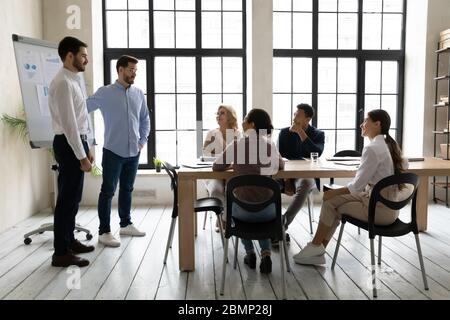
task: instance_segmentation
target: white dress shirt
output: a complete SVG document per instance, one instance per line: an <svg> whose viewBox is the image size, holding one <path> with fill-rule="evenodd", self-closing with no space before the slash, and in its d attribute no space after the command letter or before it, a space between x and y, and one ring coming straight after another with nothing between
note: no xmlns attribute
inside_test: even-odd
<svg viewBox="0 0 450 320"><path fill-rule="evenodd" d="M355 177L347 186L351 194L353 194L365 191L367 185L373 186L382 179L394 174L394 166L390 152L383 135L378 135L366 146L364 148L362 153L360 165L356 173Z"/></svg>
<svg viewBox="0 0 450 320"><path fill-rule="evenodd" d="M88 114L86 104L86 96L85 89L82 88L80 77L75 73L63 67L57 74L50 84L49 91L49 107L52 118L53 131L57 135L64 134L76 157L80 160L87 156L82 144L81 135L87 135L90 131L89 127Z"/></svg>

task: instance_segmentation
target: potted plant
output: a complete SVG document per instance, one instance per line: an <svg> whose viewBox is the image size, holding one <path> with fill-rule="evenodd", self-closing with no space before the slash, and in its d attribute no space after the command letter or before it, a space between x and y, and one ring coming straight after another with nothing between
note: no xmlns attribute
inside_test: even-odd
<svg viewBox="0 0 450 320"><path fill-rule="evenodd" d="M155 157L153 159L153 163L155 167L156 172L161 172L162 161L159 159Z"/></svg>

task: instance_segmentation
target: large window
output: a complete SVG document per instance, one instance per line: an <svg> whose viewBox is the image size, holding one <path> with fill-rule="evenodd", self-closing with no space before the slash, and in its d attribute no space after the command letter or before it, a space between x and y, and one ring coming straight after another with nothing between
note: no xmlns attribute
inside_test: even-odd
<svg viewBox="0 0 450 320"><path fill-rule="evenodd" d="M220 103L234 106L240 119L246 111L246 37L245 0L104 0L104 31L105 83L109 84L117 78L115 63L122 54L133 55L140 60L135 85L142 89L146 95L151 117L152 128L148 144L141 154L140 168L151 168L153 156L175 164L191 161L200 154L204 136L207 131L216 127L215 114ZM97 129L102 127L100 121L96 121Z"/></svg>
<svg viewBox="0 0 450 320"><path fill-rule="evenodd" d="M273 102L274 126L279 129L290 125L296 105L303 102L312 104L318 113L312 124L325 131L326 139L324 155L329 157L339 150L350 149L362 150L364 142L360 135L360 125L367 111L378 108L385 109L390 114L392 122L391 133L401 143L402 120L405 22L406 0L273 0L274 48L274 71Z"/></svg>

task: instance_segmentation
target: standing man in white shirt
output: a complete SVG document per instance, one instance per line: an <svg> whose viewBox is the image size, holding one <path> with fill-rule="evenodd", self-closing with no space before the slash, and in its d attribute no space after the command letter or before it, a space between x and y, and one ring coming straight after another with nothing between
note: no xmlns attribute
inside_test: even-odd
<svg viewBox="0 0 450 320"><path fill-rule="evenodd" d="M63 67L51 82L49 90L49 105L54 133L53 147L55 158L59 166L58 185L58 196L54 216L54 245L55 251L52 258L52 266L67 267L71 265L82 267L89 265L89 261L79 257L74 254L94 251L94 246L86 246L74 238L75 221L82 195L84 177L84 173L92 170L93 157L90 152L87 140L87 135L90 131L87 111L85 90L82 86L78 72L84 72L88 62L87 45L78 39L71 37L66 37L59 43L58 53L63 63Z"/></svg>
<svg viewBox="0 0 450 320"><path fill-rule="evenodd" d="M132 193L139 164L140 152L147 142L150 131L150 121L147 103L143 91L133 85L137 71L138 58L126 55L122 55L118 60L116 66L118 77L115 83L99 88L96 93L87 100L87 106L90 113L100 108L104 121L105 133L102 163L103 170L101 191L99 195L98 205L99 225L99 242L107 246L114 247L120 246L120 240L113 236L110 226L111 202L119 183L118 211L120 219L120 235L135 236L145 236L145 232L138 229L132 222L131 215Z"/></svg>

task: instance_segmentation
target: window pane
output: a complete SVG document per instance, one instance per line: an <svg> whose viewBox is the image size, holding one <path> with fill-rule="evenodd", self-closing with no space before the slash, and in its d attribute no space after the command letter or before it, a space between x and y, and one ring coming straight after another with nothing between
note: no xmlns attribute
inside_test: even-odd
<svg viewBox="0 0 450 320"><path fill-rule="evenodd" d="M149 143L145 144L141 151L139 159L139 164L147 164L149 163L148 158L148 144Z"/></svg>
<svg viewBox="0 0 450 320"><path fill-rule="evenodd" d="M195 94L181 94L177 96L177 129L191 129L196 130L196 98ZM196 149L192 147L197 144L189 145L193 149Z"/></svg>
<svg viewBox="0 0 450 320"><path fill-rule="evenodd" d="M397 50L401 49L402 24L402 14L384 14L383 17L383 45L382 50Z"/></svg>
<svg viewBox="0 0 450 320"><path fill-rule="evenodd" d="M393 62L383 61L382 66L382 93L390 93L394 94L397 93L397 89L398 87L397 83L398 75L398 64L397 62Z"/></svg>
<svg viewBox="0 0 450 320"><path fill-rule="evenodd" d="M132 10L134 9L138 9L148 10L149 8L148 3L150 2L147 0L128 0L128 9Z"/></svg>
<svg viewBox="0 0 450 320"><path fill-rule="evenodd" d="M240 128L243 118L243 95L241 94L224 94L223 97L223 104L231 106L236 112L237 117L238 125Z"/></svg>
<svg viewBox="0 0 450 320"><path fill-rule="evenodd" d="M355 128L356 116L356 95L346 95L341 94L338 95L337 108L337 128L346 129Z"/></svg>
<svg viewBox="0 0 450 320"><path fill-rule="evenodd" d="M336 12L337 10L337 0L320 0L319 3L319 11L324 12Z"/></svg>
<svg viewBox="0 0 450 320"><path fill-rule="evenodd" d="M318 127L325 129L334 129L336 126L336 94L318 94Z"/></svg>
<svg viewBox="0 0 450 320"><path fill-rule="evenodd" d="M175 59L172 57L155 57L155 93L175 93Z"/></svg>
<svg viewBox="0 0 450 320"><path fill-rule="evenodd" d="M156 48L173 48L175 44L174 33L174 12L160 12L154 11L154 44Z"/></svg>
<svg viewBox="0 0 450 320"><path fill-rule="evenodd" d="M291 8L292 3L291 0L273 0L273 11L291 11L292 7ZM299 1L301 2L308 2L306 1ZM298 1L294 1L297 2L299 2Z"/></svg>
<svg viewBox="0 0 450 320"><path fill-rule="evenodd" d="M323 93L330 92L332 93L336 92L336 58L319 58L318 65L318 92Z"/></svg>
<svg viewBox="0 0 450 320"><path fill-rule="evenodd" d="M296 107L298 104L305 103L311 105L312 105L312 95L310 94L293 94L293 104L291 113L293 114L297 109Z"/></svg>
<svg viewBox="0 0 450 320"><path fill-rule="evenodd" d="M221 48L221 13L213 12L202 12L202 48Z"/></svg>
<svg viewBox="0 0 450 320"><path fill-rule="evenodd" d="M128 48L127 41L127 11L111 11L106 13L107 35L107 48Z"/></svg>
<svg viewBox="0 0 450 320"><path fill-rule="evenodd" d="M345 130L338 130L337 133L337 137L336 150L355 150L355 131Z"/></svg>
<svg viewBox="0 0 450 320"><path fill-rule="evenodd" d="M222 2L223 4L223 10L242 10L242 0L227 0Z"/></svg>
<svg viewBox="0 0 450 320"><path fill-rule="evenodd" d="M338 92L343 93L356 93L357 87L356 89L357 75L357 63L356 59L352 58L338 58Z"/></svg>
<svg viewBox="0 0 450 320"><path fill-rule="evenodd" d="M196 135L196 131L178 131L178 156L179 158L178 162L179 164L188 163L192 162L193 160L197 159L197 149L192 146L197 146Z"/></svg>
<svg viewBox="0 0 450 320"><path fill-rule="evenodd" d="M296 11L308 11L312 12L313 8L312 4L312 0L302 0L300 1L293 1L293 10ZM274 3L277 2L279 1L274 1Z"/></svg>
<svg viewBox="0 0 450 320"><path fill-rule="evenodd" d="M383 5L384 3L384 7L383 11L386 12L402 12L403 10L403 0L384 0Z"/></svg>
<svg viewBox="0 0 450 320"><path fill-rule="evenodd" d="M308 13L293 13L293 49L312 49L312 14ZM278 36L279 33L275 34Z"/></svg>
<svg viewBox="0 0 450 320"><path fill-rule="evenodd" d="M391 119L391 128L396 128L397 126L397 102L398 96L396 95L383 95L382 98L382 109L383 109L388 112L389 115Z"/></svg>
<svg viewBox="0 0 450 320"><path fill-rule="evenodd" d="M319 45L319 49L337 49L337 14L331 13L319 13L319 39L318 41Z"/></svg>
<svg viewBox="0 0 450 320"><path fill-rule="evenodd" d="M381 49L381 14L363 14L363 42L362 46L364 50L373 49Z"/></svg>
<svg viewBox="0 0 450 320"><path fill-rule="evenodd" d="M364 113L367 114L367 112L375 109L379 109L381 106L381 96L379 95L367 95L365 96Z"/></svg>
<svg viewBox="0 0 450 320"><path fill-rule="evenodd" d="M176 57L177 69L177 93L196 93L196 77L195 62L195 58L189 57Z"/></svg>
<svg viewBox="0 0 450 320"><path fill-rule="evenodd" d="M334 130L327 130L323 133L325 133L325 142L324 151L321 157L324 158L328 157L332 157L336 152L335 143L336 145L336 134Z"/></svg>
<svg viewBox="0 0 450 320"><path fill-rule="evenodd" d="M366 64L366 68L365 73L366 71L365 84L365 93L375 93L379 94L381 89L381 78L381 62L377 61L367 61Z"/></svg>
<svg viewBox="0 0 450 320"><path fill-rule="evenodd" d="M339 8L338 8L340 12L357 12L358 10L358 0L339 0L338 3Z"/></svg>
<svg viewBox="0 0 450 320"><path fill-rule="evenodd" d="M195 10L195 0L176 0L176 10Z"/></svg>
<svg viewBox="0 0 450 320"><path fill-rule="evenodd" d="M153 9L156 10L174 10L174 2L173 0L169 1L165 0L153 0Z"/></svg>
<svg viewBox="0 0 450 320"><path fill-rule="evenodd" d="M221 94L206 94L202 95L202 109L203 129L210 130L218 127L216 119L216 113L221 103Z"/></svg>
<svg viewBox="0 0 450 320"><path fill-rule="evenodd" d="M293 58L293 72L294 76L293 79L293 92L302 93L307 93L312 92L312 58Z"/></svg>
<svg viewBox="0 0 450 320"><path fill-rule="evenodd" d="M223 48L242 48L242 13L230 12L223 12Z"/></svg>
<svg viewBox="0 0 450 320"><path fill-rule="evenodd" d="M162 160L173 164L177 164L176 157L176 136L175 132L158 132L157 130L156 135L156 157Z"/></svg>
<svg viewBox="0 0 450 320"><path fill-rule="evenodd" d="M357 28L358 18L357 14L339 14L339 31L338 38L339 49L357 49Z"/></svg>
<svg viewBox="0 0 450 320"><path fill-rule="evenodd" d="M196 44L195 31L195 12L176 12L176 48L195 48Z"/></svg>
<svg viewBox="0 0 450 320"><path fill-rule="evenodd" d="M137 65L137 71L134 85L138 88L142 90L146 95L147 93L147 61L144 59L140 59ZM114 68L115 70L115 65Z"/></svg>
<svg viewBox="0 0 450 320"><path fill-rule="evenodd" d="M155 104L154 108L155 116L155 126L156 130L175 130L176 126L175 125L175 118L176 120L175 111L175 95L171 94L155 94Z"/></svg>
<svg viewBox="0 0 450 320"><path fill-rule="evenodd" d="M221 58L202 58L202 79L203 77L202 85L204 93L221 93L222 89L221 62Z"/></svg>
<svg viewBox="0 0 450 320"><path fill-rule="evenodd" d="M223 93L238 93L243 92L243 87L242 80L243 76L242 67L242 58L235 58L223 57Z"/></svg>
<svg viewBox="0 0 450 320"><path fill-rule="evenodd" d="M149 48L149 11L129 11L129 44L130 48Z"/></svg>
<svg viewBox="0 0 450 320"><path fill-rule="evenodd" d="M291 33L292 35L291 26L291 13L273 13L273 44L274 48L283 49L291 48Z"/></svg>
<svg viewBox="0 0 450 320"><path fill-rule="evenodd" d="M111 79L110 83L114 83L118 78L117 70L116 69L117 59L110 61L110 79Z"/></svg>
<svg viewBox="0 0 450 320"><path fill-rule="evenodd" d="M292 110L291 101L291 94L274 94L273 97L273 126L280 129L291 125L292 120L292 116L291 114Z"/></svg>
<svg viewBox="0 0 450 320"><path fill-rule="evenodd" d="M291 58L273 58L273 91L276 93L280 92L281 93L291 93Z"/></svg>
<svg viewBox="0 0 450 320"><path fill-rule="evenodd" d="M127 9L127 0L106 0L105 5L106 10L111 9Z"/></svg>
<svg viewBox="0 0 450 320"><path fill-rule="evenodd" d="M221 10L221 0L202 0L201 3L202 10ZM164 0L166 1L168 0Z"/></svg>
<svg viewBox="0 0 450 320"><path fill-rule="evenodd" d="M382 0L364 0L363 3L363 11L366 12L381 12L382 10Z"/></svg>

